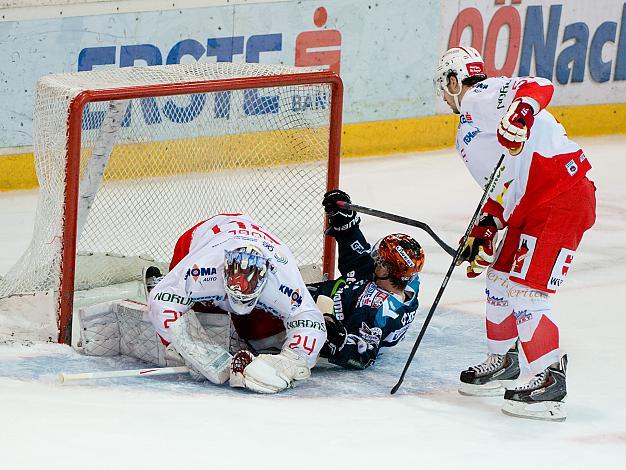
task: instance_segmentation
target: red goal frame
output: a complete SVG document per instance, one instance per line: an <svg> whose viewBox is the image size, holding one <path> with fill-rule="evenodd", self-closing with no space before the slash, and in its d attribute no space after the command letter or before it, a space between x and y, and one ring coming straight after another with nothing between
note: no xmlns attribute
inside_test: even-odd
<svg viewBox="0 0 626 470"><path fill-rule="evenodd" d="M64 344L70 344L74 294L77 223L82 125L83 110L88 103L95 102L223 91L296 85L319 84L329 84L331 89L330 130L329 136L327 190L338 188L339 177L343 96L343 84L341 78L332 71L320 71L299 74L266 76L153 85L95 90L85 90L74 97L69 105L67 146L65 171L66 181L64 197L63 226L61 261L61 275L57 310L59 331L58 342ZM331 237L324 236L323 274L330 279L334 275L335 258L335 243Z"/></svg>

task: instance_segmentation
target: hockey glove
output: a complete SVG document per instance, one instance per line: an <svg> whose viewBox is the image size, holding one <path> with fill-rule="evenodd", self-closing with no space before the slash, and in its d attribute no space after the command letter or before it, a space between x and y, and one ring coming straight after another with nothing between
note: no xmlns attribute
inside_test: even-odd
<svg viewBox="0 0 626 470"><path fill-rule="evenodd" d="M354 211L350 210L341 209L335 204L340 201L351 203L351 200L348 194L339 189L326 192L323 199L322 204L323 205L328 218L329 229L328 234L331 235L334 233L345 231L360 223L360 218Z"/></svg>
<svg viewBox="0 0 626 470"><path fill-rule="evenodd" d="M497 233L499 229L503 228L502 224L497 218L490 214L482 213L478 223L473 228L465 244L460 257L457 262L457 266L468 260L469 264L467 271L467 277L472 278L479 276L494 260L495 247L497 242Z"/></svg>
<svg viewBox="0 0 626 470"><path fill-rule="evenodd" d="M376 327L371 328L363 322L358 334L348 334L345 345L333 356L329 357L329 362L348 369L355 369L362 370L374 364L379 350L382 334L382 330Z"/></svg>
<svg viewBox="0 0 626 470"><path fill-rule="evenodd" d="M244 370L255 358L252 352L245 350L240 350L232 358L230 369L230 377L229 386L236 388L245 388L245 383Z"/></svg>
<svg viewBox="0 0 626 470"><path fill-rule="evenodd" d="M348 335L345 326L331 314L324 314L325 326L326 324L327 337L326 341L320 352L320 357L328 358L338 353L344 346L346 344Z"/></svg>
<svg viewBox="0 0 626 470"><path fill-rule="evenodd" d="M521 150L525 142L530 137L530 130L534 122L534 116L532 106L520 97L512 102L501 121L497 131L497 136L499 143L510 151L512 155L517 155Z"/></svg>
<svg viewBox="0 0 626 470"><path fill-rule="evenodd" d="M307 365L306 359L302 357L295 351L285 347L280 354L261 354L253 359L243 370L243 381L244 387L259 393L276 393L292 386L294 381L302 380L310 377L310 371Z"/></svg>

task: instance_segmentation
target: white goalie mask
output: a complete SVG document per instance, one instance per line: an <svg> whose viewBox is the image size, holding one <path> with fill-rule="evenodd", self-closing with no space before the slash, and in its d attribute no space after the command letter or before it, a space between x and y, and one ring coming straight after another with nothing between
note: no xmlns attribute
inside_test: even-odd
<svg viewBox="0 0 626 470"><path fill-rule="evenodd" d="M250 245L230 251L225 251L224 266L224 288L227 295L230 306L236 314L244 315L250 313L255 306L262 291L267 281L267 272L270 267L269 260L263 254L261 250L256 247Z"/></svg>
<svg viewBox="0 0 626 470"><path fill-rule="evenodd" d="M485 67L483 59L478 51L471 47L453 47L445 52L440 59L433 82L436 93L441 96L444 91L453 97L458 109L460 107L458 101L458 96L461 92L461 88L455 93L451 92L448 87L448 80L450 75L455 75L459 83L470 77L479 76L486 78Z"/></svg>

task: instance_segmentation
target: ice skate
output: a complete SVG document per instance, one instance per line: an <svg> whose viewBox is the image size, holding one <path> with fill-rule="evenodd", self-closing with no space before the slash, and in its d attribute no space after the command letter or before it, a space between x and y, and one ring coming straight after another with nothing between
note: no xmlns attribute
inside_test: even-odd
<svg viewBox="0 0 626 470"><path fill-rule="evenodd" d="M483 363L473 366L461 372L460 379L459 393L463 395L476 396L503 396L506 386L519 377L520 373L517 346L517 342L505 355L493 354L489 354L487 358Z"/></svg>
<svg viewBox="0 0 626 470"><path fill-rule="evenodd" d="M513 389L507 389L504 396L505 400L501 410L506 414L513 416L539 420L562 421L566 420L566 412L564 402L567 393L566 384L567 355L564 355L560 362L551 365L543 371L535 376L526 384Z"/></svg>

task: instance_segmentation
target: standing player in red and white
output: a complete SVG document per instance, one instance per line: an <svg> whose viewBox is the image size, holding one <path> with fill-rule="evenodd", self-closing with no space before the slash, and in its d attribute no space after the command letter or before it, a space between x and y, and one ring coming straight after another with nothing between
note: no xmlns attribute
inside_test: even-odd
<svg viewBox="0 0 626 470"><path fill-rule="evenodd" d="M552 310L550 298L564 281L584 232L595 223L595 185L586 177L590 164L581 148L569 139L562 125L546 109L554 90L550 80L532 77L507 78L487 78L480 54L473 48L455 47L443 54L436 72L435 86L453 112L460 115L455 147L474 178L482 187L486 184L501 155L505 152L505 158L496 179L496 184L464 249L462 260L468 262L467 277L475 277L487 269L486 327L489 353L486 361L461 372L460 393L471 395L504 394L503 412L511 415L560 421L566 417L563 401L566 395L566 357L560 353L558 323ZM500 381L517 379L520 373L517 349L518 340L534 376L526 385L504 390ZM497 232L505 228L507 233L495 253Z"/></svg>
<svg viewBox="0 0 626 470"><path fill-rule="evenodd" d="M179 347L172 332L177 330L175 323L192 308L212 312L229 312L235 325L241 319L253 339L264 339L268 346L276 346L280 353L254 356L247 351L239 351L233 359L230 378L231 386L241 386L263 393L274 393L291 386L293 381L308 378L326 338L326 330L323 317L309 293L300 273L295 259L289 248L277 237L244 214L220 214L198 224L183 234L176 244L169 272L150 290L148 302L150 320L164 343ZM210 357L220 361L220 366L202 375L217 383L222 383L228 377L223 375L224 362L218 354ZM198 362L194 361L194 345L191 345L191 356L187 357L184 350L178 350L192 370L203 371L204 364L201 356ZM158 279L147 279L152 283Z"/></svg>

